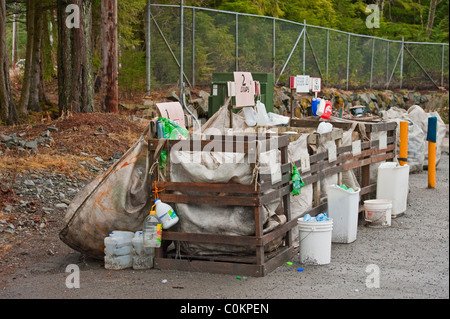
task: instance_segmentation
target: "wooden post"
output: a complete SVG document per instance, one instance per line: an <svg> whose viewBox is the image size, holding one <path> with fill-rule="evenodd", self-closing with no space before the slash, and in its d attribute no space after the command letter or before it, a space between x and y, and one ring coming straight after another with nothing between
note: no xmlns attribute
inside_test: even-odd
<svg viewBox="0 0 450 319"><path fill-rule="evenodd" d="M428 188L436 188L436 146L437 124L437 117L428 117L428 129L427 133L428 149Z"/></svg>

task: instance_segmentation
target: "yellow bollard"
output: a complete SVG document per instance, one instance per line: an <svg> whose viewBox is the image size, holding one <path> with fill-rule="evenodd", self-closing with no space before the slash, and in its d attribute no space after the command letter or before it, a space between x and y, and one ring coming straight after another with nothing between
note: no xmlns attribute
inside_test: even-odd
<svg viewBox="0 0 450 319"><path fill-rule="evenodd" d="M436 150L437 128L437 117L428 117L428 129L427 133L428 149L428 188L436 188Z"/></svg>
<svg viewBox="0 0 450 319"><path fill-rule="evenodd" d="M434 142L428 141L428 187L431 188L435 188L436 186L436 143Z"/></svg>
<svg viewBox="0 0 450 319"><path fill-rule="evenodd" d="M406 121L401 121L400 124L400 137L399 158L399 162L400 166L407 164L408 146L408 122Z"/></svg>

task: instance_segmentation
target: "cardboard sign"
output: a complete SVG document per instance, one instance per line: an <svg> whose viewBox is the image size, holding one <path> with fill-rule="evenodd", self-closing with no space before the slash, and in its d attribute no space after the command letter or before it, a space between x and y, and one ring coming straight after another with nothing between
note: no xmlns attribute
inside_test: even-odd
<svg viewBox="0 0 450 319"><path fill-rule="evenodd" d="M297 75L296 80L296 91L299 93L309 93L310 89L310 76L308 75Z"/></svg>
<svg viewBox="0 0 450 319"><path fill-rule="evenodd" d="M320 92L321 90L321 78L311 78L311 91L314 92Z"/></svg>
<svg viewBox="0 0 450 319"><path fill-rule="evenodd" d="M385 149L387 149L387 133L385 130L384 132L380 132L379 139L379 148L380 150Z"/></svg>
<svg viewBox="0 0 450 319"><path fill-rule="evenodd" d="M290 89L295 89L296 87L296 78L295 76L291 76L290 79Z"/></svg>
<svg viewBox="0 0 450 319"><path fill-rule="evenodd" d="M360 155L361 153L361 140L357 140L352 142L352 155L355 156Z"/></svg>
<svg viewBox="0 0 450 319"><path fill-rule="evenodd" d="M327 150L328 150L328 160L330 163L336 161L337 159L337 152L336 145L333 144L329 146Z"/></svg>
<svg viewBox="0 0 450 319"><path fill-rule="evenodd" d="M185 120L183 108L179 102L166 102L164 103L156 103L157 108L161 117L164 117L174 121L177 124L181 127L186 128L185 124Z"/></svg>
<svg viewBox="0 0 450 319"><path fill-rule="evenodd" d="M302 173L304 173L310 171L310 160L309 156L305 156L300 159L301 163L301 169Z"/></svg>
<svg viewBox="0 0 450 319"><path fill-rule="evenodd" d="M235 98L235 103L234 107L238 107L253 106L255 105L255 85L252 76L251 72L234 72L235 94L236 100Z"/></svg>

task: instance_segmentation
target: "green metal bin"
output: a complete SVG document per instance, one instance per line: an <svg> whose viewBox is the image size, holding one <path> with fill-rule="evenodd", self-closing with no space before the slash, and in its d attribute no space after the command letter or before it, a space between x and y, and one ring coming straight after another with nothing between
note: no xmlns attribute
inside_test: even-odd
<svg viewBox="0 0 450 319"><path fill-rule="evenodd" d="M227 95L227 83L230 81L234 81L234 72L229 72L227 73L214 73L213 76L211 86L211 93L209 97L208 104L208 116L210 117L218 111L220 107L224 105ZM268 113L273 111L274 79L273 73L252 73L253 80L260 82L261 94L261 101L265 106Z"/></svg>

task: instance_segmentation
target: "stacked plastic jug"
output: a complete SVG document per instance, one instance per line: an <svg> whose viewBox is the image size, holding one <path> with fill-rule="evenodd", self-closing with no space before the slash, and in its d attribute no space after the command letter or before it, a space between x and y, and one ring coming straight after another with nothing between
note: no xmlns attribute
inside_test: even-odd
<svg viewBox="0 0 450 319"><path fill-rule="evenodd" d="M104 248L105 256L104 260L105 262L105 269L123 269L132 267L132 257L133 253L132 240L134 236L134 232L114 230L104 239L105 249Z"/></svg>
<svg viewBox="0 0 450 319"><path fill-rule="evenodd" d="M135 232L115 230L110 233L104 240L105 250L104 248L105 255L104 260L106 269L123 269L132 267L135 269L146 269L153 268L154 262L155 248L161 247L162 239L162 230L170 228L178 222L179 218L171 206L157 199L151 210L149 215L145 218L142 231Z"/></svg>
<svg viewBox="0 0 450 319"><path fill-rule="evenodd" d="M153 247L144 247L143 238L143 231L137 231L132 241L133 249L133 255L132 259L133 269L148 269L153 268L154 262L154 257L155 251Z"/></svg>

